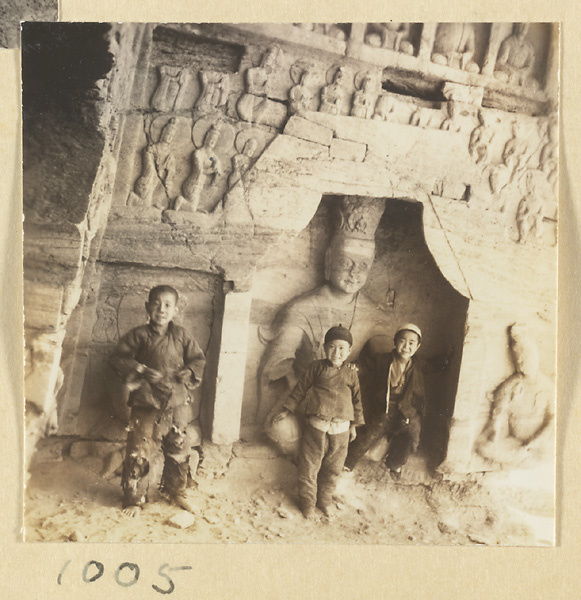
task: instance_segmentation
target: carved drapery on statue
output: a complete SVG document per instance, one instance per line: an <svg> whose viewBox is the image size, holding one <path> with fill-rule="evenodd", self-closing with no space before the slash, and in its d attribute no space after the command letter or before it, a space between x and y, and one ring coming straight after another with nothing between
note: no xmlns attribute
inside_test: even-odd
<svg viewBox="0 0 581 600"><path fill-rule="evenodd" d="M270 340L259 370L259 393L258 420L263 422L286 397L311 362L316 359L324 358L323 340L326 332L330 327L340 323L351 330L354 340L351 358L355 358L367 340L383 326L388 327L387 315L361 291L373 263L375 252L374 236L385 205L385 200L359 197L344 197L336 208L337 225L334 236L326 253L325 270L325 282L319 287L293 299L281 309L274 321L270 334Z"/></svg>

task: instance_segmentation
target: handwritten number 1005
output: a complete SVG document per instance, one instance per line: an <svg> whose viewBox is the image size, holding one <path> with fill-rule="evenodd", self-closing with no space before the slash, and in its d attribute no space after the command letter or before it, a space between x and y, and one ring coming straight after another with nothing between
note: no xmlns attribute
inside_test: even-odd
<svg viewBox="0 0 581 600"><path fill-rule="evenodd" d="M130 587L136 584L139 580L141 572L139 567L136 563L124 562L117 567L114 576L115 582L122 587ZM168 563L163 563L158 570L158 575L165 580L162 587L155 584L151 586L155 591L161 594L171 594L175 589L175 585L169 573L173 571L192 570L191 566L170 567ZM95 560L91 560L86 563L82 571L82 580L87 584L92 583L100 579L105 574L105 567L103 563ZM64 574L72 560L68 560L63 566L57 578L58 585L62 585Z"/></svg>

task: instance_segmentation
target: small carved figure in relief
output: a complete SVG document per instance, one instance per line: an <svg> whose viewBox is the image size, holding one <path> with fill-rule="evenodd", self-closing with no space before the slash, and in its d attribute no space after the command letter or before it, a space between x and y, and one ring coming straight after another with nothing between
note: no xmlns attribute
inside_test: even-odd
<svg viewBox="0 0 581 600"><path fill-rule="evenodd" d="M426 107L418 106L414 112L410 115L409 124L417 127L426 128L430 127L432 120L433 113L438 112Z"/></svg>
<svg viewBox="0 0 581 600"><path fill-rule="evenodd" d="M552 118L547 122L545 137L539 156L539 167L545 174L549 183L555 188L558 181L558 123L557 119Z"/></svg>
<svg viewBox="0 0 581 600"><path fill-rule="evenodd" d="M306 68L301 70L298 83L289 90L290 110L290 114L300 114L306 111L312 110L312 101L314 97L314 92L309 88L312 78L310 70ZM291 69L291 76L293 75L293 71Z"/></svg>
<svg viewBox="0 0 581 600"><path fill-rule="evenodd" d="M475 49L474 28L471 23L440 23L437 28L431 59L435 63L452 67L474 73L480 73L480 67L473 61L473 57Z"/></svg>
<svg viewBox="0 0 581 600"><path fill-rule="evenodd" d="M388 22L386 23L369 23L365 37L365 43L374 47L385 48L407 54L413 55L414 49L410 39L410 23Z"/></svg>
<svg viewBox="0 0 581 600"><path fill-rule="evenodd" d="M488 161L488 149L494 137L494 131L488 127L486 113L479 109L478 116L480 125L473 130L469 142L469 152L477 165L486 164Z"/></svg>
<svg viewBox="0 0 581 600"><path fill-rule="evenodd" d="M141 206L148 207L152 206L163 209L168 206L168 194L167 187L175 172L175 160L171 150L171 144L177 128L176 118L171 118L162 129L160 140L156 143L149 143L143 151L143 164L142 171L134 186L134 192L130 193L127 202L127 206Z"/></svg>
<svg viewBox="0 0 581 600"><path fill-rule="evenodd" d="M250 138L244 143L243 152L237 154L232 157L232 171L228 179L228 185L230 189L241 179L248 170L258 147L258 143L256 138Z"/></svg>
<svg viewBox="0 0 581 600"><path fill-rule="evenodd" d="M513 34L504 40L500 47L497 58L494 73L494 77L510 84L530 87L534 89L538 88L538 83L531 73L534 67L535 57L533 46L527 41L526 37L529 27L529 23L515 23L514 27Z"/></svg>
<svg viewBox="0 0 581 600"><path fill-rule="evenodd" d="M170 111L175 108L183 92L185 84L189 75L188 71L179 67L159 66L160 80L159 84L151 100L151 106L160 111Z"/></svg>
<svg viewBox="0 0 581 600"><path fill-rule="evenodd" d="M226 104L230 87L229 74L215 71L199 71L202 85L202 90L196 102L196 109L203 112L211 112Z"/></svg>
<svg viewBox="0 0 581 600"><path fill-rule="evenodd" d="M542 235L542 223L544 215L544 210L543 199L537 192L534 185L534 175L532 170L527 172L525 180L527 193L520 201L517 209L516 218L518 233L518 243L526 243L532 238L536 240L540 239Z"/></svg>
<svg viewBox="0 0 581 600"><path fill-rule="evenodd" d="M342 105L345 91L343 85L346 75L345 67L338 67L333 76L332 81L329 85L323 87L321 94L321 104L319 108L319 112L336 115L341 114Z"/></svg>
<svg viewBox="0 0 581 600"><path fill-rule="evenodd" d="M451 100L446 103L446 113L447 115L445 119L441 124L440 129L449 131L458 132L461 130L461 123L459 119L459 113L458 106L456 102Z"/></svg>
<svg viewBox="0 0 581 600"><path fill-rule="evenodd" d="M552 386L540 372L537 346L524 325L514 324L508 330L510 348L515 370L493 393L489 421L476 443L476 450L480 455L494 463L506 466L516 466L528 458L540 458L544 451L551 451L549 447L544 447L553 422L551 391Z"/></svg>
<svg viewBox="0 0 581 600"><path fill-rule="evenodd" d="M503 162L507 165L512 165L514 174L521 174L524 170L528 159L529 145L528 140L524 137L523 128L518 122L514 125L511 139L509 139L505 145L502 156Z"/></svg>
<svg viewBox="0 0 581 600"><path fill-rule="evenodd" d="M205 136L203 146L195 150L192 155L192 173L182 185L182 190L183 196L179 196L176 200L174 206L174 210L178 210L196 212L201 199L202 192L210 179L210 186L216 186L218 177L223 173L221 160L215 150L216 145L220 137L220 125L212 125Z"/></svg>
<svg viewBox="0 0 581 600"><path fill-rule="evenodd" d="M393 97L382 92L377 99L372 119L384 121L396 121L395 110L396 103Z"/></svg>
<svg viewBox="0 0 581 600"><path fill-rule="evenodd" d="M265 51L262 57L260 66L247 68L245 79L246 87L246 93L242 94L237 103L237 110L240 118L246 121L256 123L261 123L268 106L268 97L273 77L273 74L282 51L277 47L271 47Z"/></svg>
<svg viewBox="0 0 581 600"><path fill-rule="evenodd" d="M372 116L375 105L378 92L376 80L371 74L366 73L361 77L359 73L356 77L355 85L358 88L354 95L351 113L352 116L366 119Z"/></svg>
<svg viewBox="0 0 581 600"><path fill-rule="evenodd" d="M94 326L92 336L94 341L106 343L116 342L119 338L118 323L118 313L121 299L118 295L114 294L107 297L104 303L97 306L97 320Z"/></svg>

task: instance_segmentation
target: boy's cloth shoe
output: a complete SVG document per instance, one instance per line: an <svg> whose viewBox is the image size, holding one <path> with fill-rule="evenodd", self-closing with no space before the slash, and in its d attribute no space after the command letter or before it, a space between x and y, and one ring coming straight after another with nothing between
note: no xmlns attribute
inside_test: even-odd
<svg viewBox="0 0 581 600"><path fill-rule="evenodd" d="M395 482L399 482L401 479L401 468L397 470L391 469L390 470L390 475L393 481Z"/></svg>

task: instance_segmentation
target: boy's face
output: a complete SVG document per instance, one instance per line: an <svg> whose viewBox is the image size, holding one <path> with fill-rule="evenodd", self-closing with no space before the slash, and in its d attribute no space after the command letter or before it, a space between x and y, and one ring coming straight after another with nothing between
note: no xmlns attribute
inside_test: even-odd
<svg viewBox="0 0 581 600"><path fill-rule="evenodd" d="M324 348L326 357L334 367L340 367L345 361L349 355L351 350L351 346L346 340L333 340L325 345Z"/></svg>
<svg viewBox="0 0 581 600"><path fill-rule="evenodd" d="M157 295L149 302L145 302L146 310L152 323L158 326L167 326L177 313L178 311L175 295L170 292L163 292Z"/></svg>
<svg viewBox="0 0 581 600"><path fill-rule="evenodd" d="M409 360L417 351L420 345L420 340L418 336L415 332L408 330L403 330L397 334L394 343L396 352L402 359Z"/></svg>

